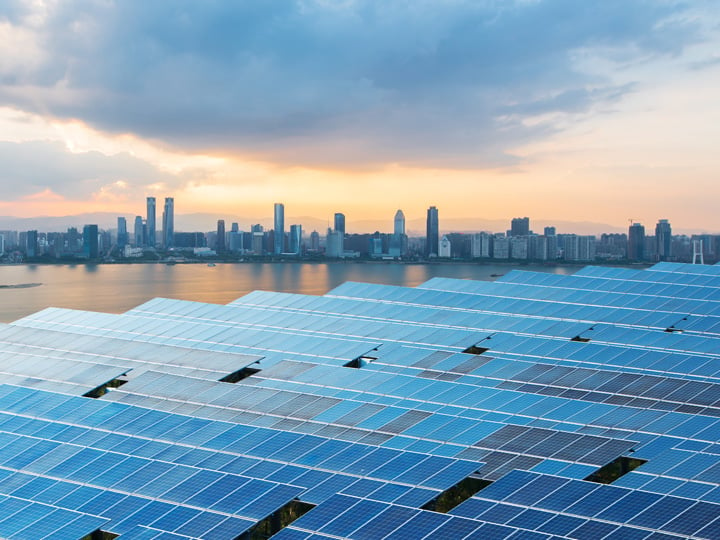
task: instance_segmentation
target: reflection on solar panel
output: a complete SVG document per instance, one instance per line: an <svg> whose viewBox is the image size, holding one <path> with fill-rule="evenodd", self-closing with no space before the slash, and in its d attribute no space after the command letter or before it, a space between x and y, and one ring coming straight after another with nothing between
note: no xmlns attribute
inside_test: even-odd
<svg viewBox="0 0 720 540"><path fill-rule="evenodd" d="M224 306L157 298L121 315L51 308L0 328L0 536L4 538L176 538L379 539L531 538L626 539L720 538L720 267L661 263L646 270L589 267L569 276L513 271L494 283L435 278L416 288L346 282L322 297L257 291Z"/></svg>

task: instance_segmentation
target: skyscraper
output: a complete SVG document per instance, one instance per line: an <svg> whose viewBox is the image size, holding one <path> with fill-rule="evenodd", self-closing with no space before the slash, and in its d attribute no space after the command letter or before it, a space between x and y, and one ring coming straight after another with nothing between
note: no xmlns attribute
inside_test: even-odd
<svg viewBox="0 0 720 540"><path fill-rule="evenodd" d="M511 222L511 236L525 236L529 235L529 217L524 217L522 218L513 218Z"/></svg>
<svg viewBox="0 0 720 540"><path fill-rule="evenodd" d="M163 245L165 249L170 249L174 247L174 199L168 196L165 200L163 215L163 236L164 240Z"/></svg>
<svg viewBox="0 0 720 540"><path fill-rule="evenodd" d="M401 209L398 209L395 215L394 220L394 235L406 235L405 226L405 217Z"/></svg>
<svg viewBox="0 0 720 540"><path fill-rule="evenodd" d="M147 212L146 219L147 241L149 247L154 248L156 244L156 201L155 197L147 197ZM167 198L166 200L166 206L167 204Z"/></svg>
<svg viewBox="0 0 720 540"><path fill-rule="evenodd" d="M656 226L655 231L656 253L659 261L665 261L669 260L671 256L672 234L671 225L667 219L660 219Z"/></svg>
<svg viewBox="0 0 720 540"><path fill-rule="evenodd" d="M94 224L90 224L83 227L83 252L84 256L90 259L95 259L99 256L98 241L98 225Z"/></svg>
<svg viewBox="0 0 720 540"><path fill-rule="evenodd" d="M280 203L274 203L274 247L273 252L276 254L281 254L284 250L284 204Z"/></svg>
<svg viewBox="0 0 720 540"><path fill-rule="evenodd" d="M143 221L141 216L136 216L134 222L134 247L142 247L143 243L143 229L144 231Z"/></svg>
<svg viewBox="0 0 720 540"><path fill-rule="evenodd" d="M439 245L439 226L438 211L435 206L430 206L427 211L426 232L426 256L429 257L438 255Z"/></svg>
<svg viewBox="0 0 720 540"><path fill-rule="evenodd" d="M222 219L217 221L217 227L216 242L215 249L217 253L220 253L226 251L225 236L225 223Z"/></svg>
<svg viewBox="0 0 720 540"><path fill-rule="evenodd" d="M343 234L343 236L346 232L345 223L345 215L341 213L334 213L334 230Z"/></svg>
<svg viewBox="0 0 720 540"><path fill-rule="evenodd" d="M117 244L119 249L123 249L128 243L127 222L125 217L117 217Z"/></svg>
<svg viewBox="0 0 720 540"><path fill-rule="evenodd" d="M390 238L389 255L395 257L400 257L406 254L407 248L407 237L405 233L405 218L403 212L399 208L394 217L394 229L392 237Z"/></svg>
<svg viewBox="0 0 720 540"><path fill-rule="evenodd" d="M645 252L644 248L645 240L645 228L639 223L632 223L629 228L628 237L628 242L627 255L629 260L634 261L643 261Z"/></svg>
<svg viewBox="0 0 720 540"><path fill-rule="evenodd" d="M302 226L298 224L290 226L289 243L289 252L297 255L301 255L302 239Z"/></svg>

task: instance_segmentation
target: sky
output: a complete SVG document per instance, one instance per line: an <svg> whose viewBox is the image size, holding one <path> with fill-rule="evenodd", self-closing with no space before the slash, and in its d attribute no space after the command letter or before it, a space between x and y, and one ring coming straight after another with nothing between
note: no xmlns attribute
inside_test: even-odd
<svg viewBox="0 0 720 540"><path fill-rule="evenodd" d="M409 219L423 217L428 206L438 206L440 217L502 219L515 216L609 223L624 228L630 218L651 227L659 218L669 218L675 229L720 232L720 3L713 0L206 0L4 0L0 4L0 216L55 216L104 211L142 215L146 196L175 197L176 213L209 212L244 225L245 217L271 216L273 202L284 202L287 214L324 218L341 210L349 220L391 219L399 207Z"/></svg>

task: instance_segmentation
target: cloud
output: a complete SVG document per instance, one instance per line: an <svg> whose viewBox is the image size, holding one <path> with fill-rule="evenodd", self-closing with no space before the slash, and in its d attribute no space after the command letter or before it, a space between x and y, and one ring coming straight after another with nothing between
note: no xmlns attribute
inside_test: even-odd
<svg viewBox="0 0 720 540"><path fill-rule="evenodd" d="M582 3L576 0L480 2L472 0L392 2L369 0L330 2L318 0L212 1L171 0L151 2L69 1L46 4L42 13L29 13L16 5L4 19L33 33L44 59L35 54L29 68L0 70L0 103L63 118L78 118L96 128L115 133L129 132L187 149L230 152L293 165L340 165L394 163L413 166L494 167L517 163L511 149L554 132L555 125L529 126L522 118L548 107L559 113L578 114L619 98L628 88L579 67L573 56L580 51L595 51L610 58L637 61L682 53L683 48L699 39L696 25L684 17L682 4L650 0L608 0Z"/></svg>
<svg viewBox="0 0 720 540"><path fill-rule="evenodd" d="M151 164L125 153L107 155L96 151L77 153L70 152L62 143L49 141L17 142L0 142L0 161L3 165L3 170L0 174L0 187L5 201L17 200L40 193L52 193L67 199L85 198L89 194L102 195L123 193L135 198L143 197L150 186L158 183L176 187L182 183L181 178L158 170Z"/></svg>

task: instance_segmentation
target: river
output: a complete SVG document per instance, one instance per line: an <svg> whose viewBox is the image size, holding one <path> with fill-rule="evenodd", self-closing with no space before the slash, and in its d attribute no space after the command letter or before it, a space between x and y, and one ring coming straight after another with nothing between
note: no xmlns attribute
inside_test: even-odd
<svg viewBox="0 0 720 540"><path fill-rule="evenodd" d="M121 313L155 297L164 297L222 304L227 303L253 290L265 290L320 295L346 281L361 281L394 285L415 286L437 276L466 279L493 280L515 268L564 274L572 274L578 267L521 266L461 263L415 264L339 262L335 263L255 263L206 265L202 264L180 264L172 266L161 264L97 265L34 265L0 266L0 322L10 322L48 307L61 307L115 313Z"/></svg>

